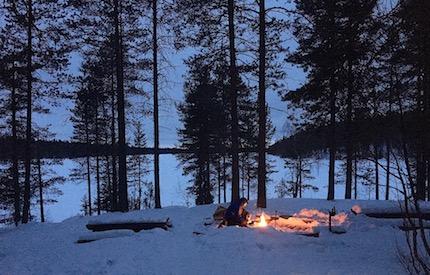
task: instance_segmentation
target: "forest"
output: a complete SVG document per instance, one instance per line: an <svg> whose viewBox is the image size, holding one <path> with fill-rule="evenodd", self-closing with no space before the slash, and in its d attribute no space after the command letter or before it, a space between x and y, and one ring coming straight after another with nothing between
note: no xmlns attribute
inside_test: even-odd
<svg viewBox="0 0 430 275"><path fill-rule="evenodd" d="M163 193L161 189L171 183L160 181L160 175L171 173L162 169L161 155L173 155L179 163L178 169L189 179L185 188L194 205L221 204L255 196L257 209L266 209L270 188L279 197L303 198L309 193L327 190L324 199L361 199L357 191L365 185L371 192L370 199L401 201L407 215L410 208L420 213L420 202L430 200L430 0L158 0L5 0L0 3L0 224L18 225L36 221L46 222L44 208L57 202L63 194L63 185L68 182L85 184L86 193L82 194L81 213L88 216L162 207ZM177 118L174 144L159 143L163 138L163 112ZM416 241L408 244L416 259L415 270L429 272L430 268L416 250ZM272 156L280 157L286 177L273 183L270 177L276 170ZM408 224L417 229L426 252L430 251L424 231L426 225L409 219ZM315 184L313 170L320 161L328 162L322 182ZM57 138L63 123L56 118L58 114L65 115L71 130L65 139ZM69 175L59 174L53 167L62 165L66 159L76 163ZM185 68L183 75L178 75L174 63L179 61ZM181 99L169 104L169 94L183 94ZM290 128L280 137L279 119ZM303 81L293 84L295 74L303 75ZM282 111L272 106L270 102L282 102ZM273 116L273 112L282 112L282 118ZM341 195L337 191L337 186L343 186Z"/></svg>

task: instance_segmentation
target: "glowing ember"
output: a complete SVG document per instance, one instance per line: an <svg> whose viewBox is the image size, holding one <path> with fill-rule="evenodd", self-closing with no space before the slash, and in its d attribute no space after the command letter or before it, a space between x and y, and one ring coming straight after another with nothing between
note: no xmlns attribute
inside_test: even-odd
<svg viewBox="0 0 430 275"><path fill-rule="evenodd" d="M265 212L263 212L260 217L260 220L258 224L256 225L259 227L266 227L268 225L266 221L266 219L264 213Z"/></svg>

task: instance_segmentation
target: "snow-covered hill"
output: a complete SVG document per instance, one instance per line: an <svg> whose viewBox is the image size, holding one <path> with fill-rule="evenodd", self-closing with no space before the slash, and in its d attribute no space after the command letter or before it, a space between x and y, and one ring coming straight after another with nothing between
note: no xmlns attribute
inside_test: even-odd
<svg viewBox="0 0 430 275"><path fill-rule="evenodd" d="M247 228L231 227L219 229L214 225L204 226L204 221L211 217L217 205L200 206L192 208L178 207L170 207L159 210L149 210L132 212L125 214L115 213L105 214L96 218L99 221L123 219L161 219L169 216L174 226L167 231L156 229L135 233L129 232L118 234L113 233L105 236L111 237L84 244L75 243L79 238L89 233L85 226L93 217L74 217L59 223L36 223L0 230L0 274L404 274L405 271L399 261L398 251L406 248L403 234L396 226L402 221L373 219L362 215L353 215L350 210L353 205L358 205L363 208L375 208L384 209L396 207L398 202L366 201L340 201L330 202L323 200L301 199L278 199L268 201L268 208L263 211L268 214L290 214L299 213L310 218L316 218L321 224L319 237L317 238L282 232L271 227L263 228ZM345 212L346 220L341 224L348 232L341 235L330 233L324 223L327 213L334 205L338 213ZM247 207L255 214L260 214L259 210L253 209L254 202ZM302 209L314 209L319 211L306 211ZM204 233L198 236L192 232Z"/></svg>

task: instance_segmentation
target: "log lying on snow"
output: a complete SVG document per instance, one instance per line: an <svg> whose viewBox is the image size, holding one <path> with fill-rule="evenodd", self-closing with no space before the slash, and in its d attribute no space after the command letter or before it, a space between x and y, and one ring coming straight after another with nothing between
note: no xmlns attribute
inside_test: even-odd
<svg viewBox="0 0 430 275"><path fill-rule="evenodd" d="M163 221L146 221L138 222L134 221L132 222L124 222L102 223L89 223L86 225L87 229L91 230L95 232L113 230L125 229L132 230L135 232L138 232L142 230L148 230L152 229L159 228L166 230L173 226L168 218L167 220Z"/></svg>
<svg viewBox="0 0 430 275"><path fill-rule="evenodd" d="M99 240L111 238L125 237L130 236L134 234L132 231L128 230L112 230L114 231L102 232L91 232L80 236L77 241L78 244L87 243Z"/></svg>
<svg viewBox="0 0 430 275"><path fill-rule="evenodd" d="M421 213L411 212L407 214L406 213L398 212L372 212L368 213L364 213L366 216L374 218L391 219L396 219L413 218L420 218L426 220L430 220L430 213Z"/></svg>
<svg viewBox="0 0 430 275"><path fill-rule="evenodd" d="M402 225L397 227L399 228L399 229L403 231L407 231L420 230L421 228L418 226L406 226ZM424 226L422 229L429 230L430 230L430 226Z"/></svg>

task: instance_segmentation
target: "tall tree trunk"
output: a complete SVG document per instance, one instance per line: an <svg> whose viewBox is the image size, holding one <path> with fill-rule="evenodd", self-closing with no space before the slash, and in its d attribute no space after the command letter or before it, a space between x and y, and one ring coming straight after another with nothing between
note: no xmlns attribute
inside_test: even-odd
<svg viewBox="0 0 430 275"><path fill-rule="evenodd" d="M357 155L355 155L354 158L354 199L356 200L358 196L357 188L358 174L358 166Z"/></svg>
<svg viewBox="0 0 430 275"><path fill-rule="evenodd" d="M293 194L293 198L297 198L298 197L299 189L299 181L298 170L297 168L298 164L296 164L296 168L295 173L296 171L295 175L294 174L292 171L291 176L291 182L296 184L294 184ZM294 180L294 175L295 177L295 179Z"/></svg>
<svg viewBox="0 0 430 275"><path fill-rule="evenodd" d="M111 92L112 90L111 99L111 114L112 118L111 123L111 142L113 151L112 158L112 187L110 191L111 193L111 206L110 206L112 211L117 211L118 209L118 194L117 192L118 188L116 156L117 152L116 145L116 138L115 123L116 119L115 110L115 99L114 76L113 67L112 65L111 86Z"/></svg>
<svg viewBox="0 0 430 275"><path fill-rule="evenodd" d="M247 173L248 171L247 176L247 198L249 202L250 199L250 191L251 175L250 169L248 166Z"/></svg>
<svg viewBox="0 0 430 275"><path fill-rule="evenodd" d="M243 160L241 163L241 165L239 165L241 174L240 187L240 197L244 197L244 192L245 186L244 188L245 180L245 156Z"/></svg>
<svg viewBox="0 0 430 275"><path fill-rule="evenodd" d="M350 60L348 60L348 74L347 109L347 122L346 129L347 127L346 150L346 178L345 195L345 199L351 199L352 187L352 169L353 153L352 130L352 106L353 88L353 84L352 65Z"/></svg>
<svg viewBox="0 0 430 275"><path fill-rule="evenodd" d="M260 0L259 5L259 81L258 104L259 123L258 144L258 170L257 207L262 208L266 208L266 118L266 68L266 15L265 0Z"/></svg>
<svg viewBox="0 0 430 275"><path fill-rule="evenodd" d="M238 73L236 63L235 31L235 23L234 19L235 11L235 0L228 0L228 23L229 49L230 63L229 68L230 80L231 126L231 143L232 165L232 193L231 200L235 201L239 199L239 152L238 148L239 144L238 113L237 102L237 89Z"/></svg>
<svg viewBox="0 0 430 275"><path fill-rule="evenodd" d="M141 173L142 175L141 170L142 169L141 166L142 166L141 162L141 158L139 155L138 160L138 202L137 209L140 210L141 210L142 192Z"/></svg>
<svg viewBox="0 0 430 275"><path fill-rule="evenodd" d="M210 161L209 154L207 155L206 164L206 168L205 193L205 204L209 204L213 202L213 201L211 198L211 190L210 173ZM209 152L209 148L208 151L206 152Z"/></svg>
<svg viewBox="0 0 430 275"><path fill-rule="evenodd" d="M97 193L97 214L100 215L101 213L101 205L100 188L100 170L99 166L100 166L99 156L97 154L96 159L96 175Z"/></svg>
<svg viewBox="0 0 430 275"><path fill-rule="evenodd" d="M87 154L86 160L87 168L87 183L88 201L88 212L91 217L92 214L92 209L91 192L91 184L90 159L89 155Z"/></svg>
<svg viewBox="0 0 430 275"><path fill-rule="evenodd" d="M109 198L107 201L104 197L105 202L110 200L112 197L112 188L111 177L110 170L111 172L110 165L110 157L108 156L106 156L106 169L105 174L106 172L107 189ZM107 211L112 210L112 205L106 205L106 203L104 203L104 211L105 209ZM108 139L109 138L106 138L106 142ZM112 201L111 202L112 204Z"/></svg>
<svg viewBox="0 0 430 275"><path fill-rule="evenodd" d="M91 170L90 163L89 148L90 144L89 135L89 124L87 120L85 124L86 126L86 130L85 128L86 136L87 156L86 156L87 176L87 182L88 202L88 213L91 217L92 213L92 209L91 192Z"/></svg>
<svg viewBox="0 0 430 275"><path fill-rule="evenodd" d="M387 160L386 169L386 185L385 196L385 200L389 200L390 190L390 177L391 169L390 165L391 159L390 154L391 156L391 143L388 139L387 142L386 147L387 153L386 162Z"/></svg>
<svg viewBox="0 0 430 275"><path fill-rule="evenodd" d="M375 153L375 196L376 200L379 200L379 156L378 149L376 145L374 145Z"/></svg>
<svg viewBox="0 0 430 275"><path fill-rule="evenodd" d="M12 172L14 195L14 220L16 227L21 220L20 190L19 179L19 175L18 160L16 154L13 154L12 159ZM14 63L13 68L13 78L11 96L11 107L12 115L11 122L12 130L13 150L16 151L17 149L17 127L16 114L17 110L16 89L16 69Z"/></svg>
<svg viewBox="0 0 430 275"><path fill-rule="evenodd" d="M88 203L87 207L88 209L88 213L91 217L92 213L92 209L91 192L91 176L90 157L90 147L89 126L89 122L87 118L85 120L85 125L86 145L87 151L86 158L87 178L87 185L88 199ZM87 103L85 106L85 113L88 114L88 109L89 107Z"/></svg>
<svg viewBox="0 0 430 275"><path fill-rule="evenodd" d="M23 203L23 212L22 223L28 223L30 216L30 186L31 166L32 150L31 146L32 140L32 81L33 83L32 74L32 59L33 55L32 40L33 16L32 5L32 0L28 0L27 3L27 50L27 77L27 101L26 116L27 114L26 123L26 146L25 169L25 175Z"/></svg>
<svg viewBox="0 0 430 275"><path fill-rule="evenodd" d="M41 222L45 222L44 209L43 190L43 182L41 168L41 162L40 158L38 158L37 163L38 172L39 190L39 198L40 212Z"/></svg>
<svg viewBox="0 0 430 275"><path fill-rule="evenodd" d="M226 158L224 154L223 157L223 200L225 204L227 201L226 189L227 179L227 175Z"/></svg>
<svg viewBox="0 0 430 275"><path fill-rule="evenodd" d="M101 206L100 187L100 163L99 156L97 153L96 160L96 185L97 191L96 189L97 195L97 215L101 215ZM99 129L98 122L99 124L98 117L98 112L99 108L98 103L99 105L98 98L98 94L97 96L96 103L96 107L95 130L95 135L97 150L99 150Z"/></svg>
<svg viewBox="0 0 430 275"><path fill-rule="evenodd" d="M335 192L335 169L336 147L336 143L335 139L336 135L335 130L336 117L335 119L336 111L336 90L334 77L333 75L330 79L330 125L329 156L329 172L328 191L327 200L334 200Z"/></svg>
<svg viewBox="0 0 430 275"><path fill-rule="evenodd" d="M386 168L386 185L385 200L389 200L390 196L390 183L391 163L391 142L389 138L387 138L386 143L386 150L387 155L386 159L387 163ZM394 87L393 68L390 68L390 80L389 97L388 102L389 100L389 106L388 115L392 115L393 91Z"/></svg>
<svg viewBox="0 0 430 275"><path fill-rule="evenodd" d="M218 190L218 204L222 203L221 202L221 186L222 182L221 177L222 179L221 172L221 166L220 159L217 159L217 166L218 164L217 170L217 174Z"/></svg>
<svg viewBox="0 0 430 275"><path fill-rule="evenodd" d="M430 159L427 159L427 200L430 201Z"/></svg>
<svg viewBox="0 0 430 275"><path fill-rule="evenodd" d="M154 186L155 204L155 208L161 208L160 182L159 171L159 129L158 90L158 44L157 27L158 23L157 12L157 0L152 0L152 10L153 14L152 21L152 27L153 35L152 39L153 55L153 86L154 92L153 99L154 111L153 109L154 121Z"/></svg>
<svg viewBox="0 0 430 275"><path fill-rule="evenodd" d="M298 180L299 186L299 198L302 198L302 191L303 187L302 176L302 160L300 156L299 159L299 171L298 169L299 176Z"/></svg>
<svg viewBox="0 0 430 275"><path fill-rule="evenodd" d="M120 31L120 26L121 22L120 17L121 15L119 10L120 0L114 0L114 7L115 43L116 68L117 84L117 97L118 119L118 147L119 169L118 196L118 204L119 210L124 212L128 211L128 196L127 173L126 147L125 126L125 106L124 83L123 54L122 35Z"/></svg>
<svg viewBox="0 0 430 275"><path fill-rule="evenodd" d="M426 178L425 176L426 172L425 165L425 147L426 141L424 132L428 129L428 125L426 125L425 106L425 90L424 86L425 84L424 77L424 73L420 70L423 76L418 77L418 88L417 86L418 98L417 107L419 127L419 132L417 140L416 167L416 183L415 198L418 200L425 200L425 182Z"/></svg>

